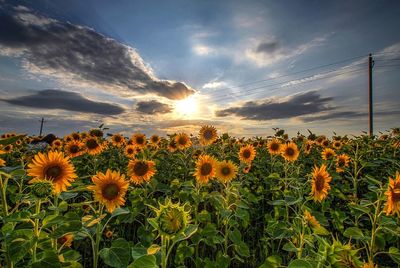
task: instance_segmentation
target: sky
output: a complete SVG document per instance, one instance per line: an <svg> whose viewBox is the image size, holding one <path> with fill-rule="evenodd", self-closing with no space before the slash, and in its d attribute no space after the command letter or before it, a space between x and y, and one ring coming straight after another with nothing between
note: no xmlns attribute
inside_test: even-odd
<svg viewBox="0 0 400 268"><path fill-rule="evenodd" d="M63 136L75 131L85 131L103 124L112 133L120 132L128 135L138 132L163 135L179 132L196 133L202 125L214 125L220 133L226 132L235 136L266 136L274 133L273 127L284 129L291 135L312 132L325 135L348 134L358 135L368 130L368 54L372 53L374 63L373 74L375 133L399 126L400 110L400 32L399 1L346 0L328 1L305 0L293 1L239 1L231 0L207 1L167 0L152 1L62 0L10 1L0 0L0 132L38 134L41 117L45 119L44 132Z"/></svg>

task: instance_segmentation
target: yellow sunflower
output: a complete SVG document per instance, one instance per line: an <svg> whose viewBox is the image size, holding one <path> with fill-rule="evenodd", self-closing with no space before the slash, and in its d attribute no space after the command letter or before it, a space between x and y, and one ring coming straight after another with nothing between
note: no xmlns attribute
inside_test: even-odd
<svg viewBox="0 0 400 268"><path fill-rule="evenodd" d="M11 144L9 144L3 147L3 151L6 153L11 153L13 149L13 145Z"/></svg>
<svg viewBox="0 0 400 268"><path fill-rule="evenodd" d="M169 152L175 152L177 149L177 145L174 139L171 139L168 145L168 148Z"/></svg>
<svg viewBox="0 0 400 268"><path fill-rule="evenodd" d="M175 142L177 146L178 149L185 149L191 146L192 144L192 143L189 136L187 134L183 133L180 133L175 136Z"/></svg>
<svg viewBox="0 0 400 268"><path fill-rule="evenodd" d="M369 263L364 263L362 267L360 268L378 268L378 264L374 264L373 262L367 262Z"/></svg>
<svg viewBox="0 0 400 268"><path fill-rule="evenodd" d="M201 145L209 145L213 143L217 140L218 137L216 128L212 126L204 125L206 126L202 126L199 132L199 140Z"/></svg>
<svg viewBox="0 0 400 268"><path fill-rule="evenodd" d="M331 142L327 139L326 139L322 141L321 145L324 147L328 147L330 143Z"/></svg>
<svg viewBox="0 0 400 268"><path fill-rule="evenodd" d="M250 145L246 145L240 148L239 155L239 160L243 162L249 164L253 161L256 155L256 151L254 148L254 146L249 144Z"/></svg>
<svg viewBox="0 0 400 268"><path fill-rule="evenodd" d="M303 149L305 154L308 155L311 151L313 143L314 142L310 140L306 140L308 141L304 144L304 149Z"/></svg>
<svg viewBox="0 0 400 268"><path fill-rule="evenodd" d="M92 129L89 131L89 135L93 137L102 138L104 134L104 132L100 129Z"/></svg>
<svg viewBox="0 0 400 268"><path fill-rule="evenodd" d="M51 144L51 146L53 150L57 150L61 149L62 145L62 141L59 139L55 139Z"/></svg>
<svg viewBox="0 0 400 268"><path fill-rule="evenodd" d="M400 173L396 171L396 178L394 179L390 177L389 180L389 185L387 190L385 194L387 197L387 202L385 207L385 211L387 215L393 214L397 214L400 218Z"/></svg>
<svg viewBox="0 0 400 268"><path fill-rule="evenodd" d="M316 144L321 146L323 142L326 138L326 136L322 135L320 136L315 140Z"/></svg>
<svg viewBox="0 0 400 268"><path fill-rule="evenodd" d="M146 136L144 134L140 133L136 133L131 137L131 141L132 145L137 146L135 147L143 148L145 147L147 143Z"/></svg>
<svg viewBox="0 0 400 268"><path fill-rule="evenodd" d="M317 228L321 227L320 223L316 219L310 212L306 210L304 213L304 217L308 223L309 223L311 227L316 228Z"/></svg>
<svg viewBox="0 0 400 268"><path fill-rule="evenodd" d="M345 154L341 154L336 157L336 171L339 173L344 172L345 168L349 166L350 161L350 157Z"/></svg>
<svg viewBox="0 0 400 268"><path fill-rule="evenodd" d="M80 140L84 140L85 139L89 136L88 133L84 132L80 133Z"/></svg>
<svg viewBox="0 0 400 268"><path fill-rule="evenodd" d="M128 166L128 175L133 183L137 184L137 185L150 181L151 177L156 173L155 163L153 161L139 160L130 160Z"/></svg>
<svg viewBox="0 0 400 268"><path fill-rule="evenodd" d="M150 141L151 145L157 147L159 144L161 140L159 136L157 135L153 135L150 137Z"/></svg>
<svg viewBox="0 0 400 268"><path fill-rule="evenodd" d="M43 154L39 152L28 166L28 175L34 178L28 182L31 183L39 181L48 180L52 182L54 186L55 193L60 193L67 190L67 187L70 186L72 181L74 181L77 176L75 173L74 167L70 161L69 157L64 157L64 153L55 151L51 151L46 154Z"/></svg>
<svg viewBox="0 0 400 268"><path fill-rule="evenodd" d="M281 154L287 161L292 162L296 161L299 156L299 151L297 146L294 142L291 142L284 144L282 150L281 149Z"/></svg>
<svg viewBox="0 0 400 268"><path fill-rule="evenodd" d="M217 164L217 160L212 156L206 155L200 155L196 163L196 167L194 175L199 183L204 184L208 183L208 181L214 177L216 173Z"/></svg>
<svg viewBox="0 0 400 268"><path fill-rule="evenodd" d="M95 201L99 202L104 205L105 205L109 213L111 213L117 208L125 204L125 200L124 198L128 188L129 182L125 180L125 175L123 174L121 175L119 171L112 171L108 169L105 174L99 172L94 176L92 178L93 185L86 187L90 190L94 192L94 197Z"/></svg>
<svg viewBox="0 0 400 268"><path fill-rule="evenodd" d="M232 161L228 160L226 161L222 161L217 163L215 177L220 181L223 183L227 183L234 179L236 177L238 168Z"/></svg>
<svg viewBox="0 0 400 268"><path fill-rule="evenodd" d="M109 230L106 230L104 233L104 234L106 237L107 238L112 238L113 234L113 231Z"/></svg>
<svg viewBox="0 0 400 268"><path fill-rule="evenodd" d="M125 138L120 134L114 134L113 136L112 134L111 140L112 144L116 147L120 148L121 147L125 144Z"/></svg>
<svg viewBox="0 0 400 268"><path fill-rule="evenodd" d="M272 155L275 155L280 154L282 148L282 144L278 139L275 138L271 140L267 143L268 152Z"/></svg>
<svg viewBox="0 0 400 268"><path fill-rule="evenodd" d="M97 138L93 137L89 137L85 139L84 143L86 150L87 153L91 155L95 155L99 154L103 151L104 147Z"/></svg>
<svg viewBox="0 0 400 268"><path fill-rule="evenodd" d="M128 145L126 146L124 151L126 156L130 158L134 158L136 154L136 147L132 145Z"/></svg>
<svg viewBox="0 0 400 268"><path fill-rule="evenodd" d="M326 198L330 189L331 188L329 184L332 179L326 169L327 168L325 164L324 164L319 168L316 166L314 167L312 175L312 185L311 196L312 194L314 200L320 202Z"/></svg>
<svg viewBox="0 0 400 268"><path fill-rule="evenodd" d="M332 147L336 149L337 150L341 149L343 145L341 141L337 140L332 143Z"/></svg>
<svg viewBox="0 0 400 268"><path fill-rule="evenodd" d="M69 135L68 135L63 138L64 142L69 142L73 140L73 138Z"/></svg>
<svg viewBox="0 0 400 268"><path fill-rule="evenodd" d="M329 148L326 148L322 151L321 156L322 154L322 159L327 161L328 160L332 159L336 154L334 150Z"/></svg>
<svg viewBox="0 0 400 268"><path fill-rule="evenodd" d="M249 164L243 168L243 173L247 174L248 173L249 173L252 167L252 166L253 165Z"/></svg>
<svg viewBox="0 0 400 268"><path fill-rule="evenodd" d="M77 157L85 153L84 144L83 142L76 140L72 140L65 145L64 148L65 153L72 158Z"/></svg>
<svg viewBox="0 0 400 268"><path fill-rule="evenodd" d="M0 154L2 154L6 153L3 149L3 145L0 145Z"/></svg>
<svg viewBox="0 0 400 268"><path fill-rule="evenodd" d="M22 140L18 140L14 143L17 145L21 145L22 144Z"/></svg>
<svg viewBox="0 0 400 268"><path fill-rule="evenodd" d="M75 132L71 133L70 135L72 139L77 141L81 140L81 135L79 133Z"/></svg>
<svg viewBox="0 0 400 268"><path fill-rule="evenodd" d="M66 247L70 247L69 248L72 246L73 238L74 240L74 235L72 234L66 234L61 237L57 239L57 242L61 245Z"/></svg>

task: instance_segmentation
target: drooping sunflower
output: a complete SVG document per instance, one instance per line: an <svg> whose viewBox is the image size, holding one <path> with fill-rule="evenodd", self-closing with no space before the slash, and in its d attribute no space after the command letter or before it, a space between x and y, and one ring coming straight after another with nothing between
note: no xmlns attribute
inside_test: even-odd
<svg viewBox="0 0 400 268"><path fill-rule="evenodd" d="M130 158L134 158L136 154L136 147L132 145L128 145L126 146L124 151L126 156Z"/></svg>
<svg viewBox="0 0 400 268"><path fill-rule="evenodd" d="M310 140L306 140L308 141L304 144L304 149L303 149L305 154L307 155L311 152L312 146L314 142Z"/></svg>
<svg viewBox="0 0 400 268"><path fill-rule="evenodd" d="M85 153L84 144L83 142L75 140L69 142L64 146L64 150L66 154L72 158L77 157Z"/></svg>
<svg viewBox="0 0 400 268"><path fill-rule="evenodd" d="M105 205L109 213L111 213L117 208L125 204L125 200L124 198L128 188L129 182L125 180L125 175L123 174L121 175L119 171L114 171L107 169L106 173L99 172L94 176L92 177L92 181L94 184L87 187L90 190L94 192L94 199L104 205Z"/></svg>
<svg viewBox="0 0 400 268"><path fill-rule="evenodd" d="M73 238L74 240L74 235L72 234L66 234L61 237L57 239L57 242L61 245L66 247L70 247L69 248L72 246Z"/></svg>
<svg viewBox="0 0 400 268"><path fill-rule="evenodd" d="M143 148L145 147L147 143L146 136L144 134L140 133L136 133L131 137L131 141L132 145L137 146L135 147Z"/></svg>
<svg viewBox="0 0 400 268"><path fill-rule="evenodd" d="M317 228L321 227L320 223L316 219L307 209L304 213L304 217L311 227L316 228Z"/></svg>
<svg viewBox="0 0 400 268"><path fill-rule="evenodd" d="M272 155L276 155L280 154L282 147L282 143L277 139L275 138L271 140L267 143L268 152Z"/></svg>
<svg viewBox="0 0 400 268"><path fill-rule="evenodd" d="M150 141L151 145L157 147L159 144L161 140L159 136L157 135L153 135L150 137Z"/></svg>
<svg viewBox="0 0 400 268"><path fill-rule="evenodd" d="M341 154L336 157L336 172L340 173L345 171L345 168L349 166L350 161L350 157L345 154Z"/></svg>
<svg viewBox="0 0 400 268"><path fill-rule="evenodd" d="M192 143L189 136L187 134L183 133L180 133L175 136L175 142L177 146L178 149L184 149L189 148L192 144Z"/></svg>
<svg viewBox="0 0 400 268"><path fill-rule="evenodd" d="M330 189L331 188L329 184L332 179L326 169L327 168L325 164L321 164L323 165L319 168L316 166L314 167L312 175L312 185L311 196L312 194L314 200L320 202L326 198Z"/></svg>
<svg viewBox="0 0 400 268"><path fill-rule="evenodd" d="M208 155L200 155L196 163L196 167L194 175L199 183L204 184L208 183L208 181L214 177L216 173L217 164L217 160L212 156Z"/></svg>
<svg viewBox="0 0 400 268"><path fill-rule="evenodd" d="M387 202L385 207L385 211L387 215L396 214L400 217L400 173L396 171L396 178L394 179L390 177L389 178L389 183L388 188L385 194L387 197Z"/></svg>
<svg viewBox="0 0 400 268"><path fill-rule="evenodd" d="M91 137L86 138L84 142L85 147L88 154L92 155L96 155L101 153L102 152L104 148L103 144L101 144L98 138L89 136Z"/></svg>
<svg viewBox="0 0 400 268"><path fill-rule="evenodd" d="M240 148L239 155L239 157L240 161L245 162L243 163L249 164L253 161L256 155L256 151L253 145L249 144Z"/></svg>
<svg viewBox="0 0 400 268"><path fill-rule="evenodd" d="M332 147L336 149L336 150L340 150L341 149L343 145L341 141L339 140L337 140L332 143Z"/></svg>
<svg viewBox="0 0 400 268"><path fill-rule="evenodd" d="M202 126L199 132L199 138L200 144L205 146L213 143L216 141L218 137L216 128L212 126L204 125L206 126Z"/></svg>
<svg viewBox="0 0 400 268"><path fill-rule="evenodd" d="M219 181L223 183L227 183L234 179L236 177L238 168L233 162L229 160L225 160L217 163L216 172L215 176Z"/></svg>
<svg viewBox="0 0 400 268"><path fill-rule="evenodd" d="M31 183L46 180L52 181L54 188L54 193L60 193L67 190L67 187L71 185L71 182L75 180L77 176L75 173L74 167L70 161L69 157L65 157L63 152L51 151L45 154L39 152L37 155L35 155L32 161L28 166L28 175L34 178L28 182Z"/></svg>
<svg viewBox="0 0 400 268"><path fill-rule="evenodd" d="M153 161L139 160L130 160L128 166L128 175L133 183L137 184L137 185L150 181L151 177L156 173L155 163Z"/></svg>
<svg viewBox="0 0 400 268"><path fill-rule="evenodd" d="M120 148L121 147L125 144L125 138L120 134L116 134L112 135L111 139L111 143L116 147Z"/></svg>
<svg viewBox="0 0 400 268"><path fill-rule="evenodd" d="M332 159L336 154L337 153L333 150L334 149L326 148L322 151L321 155L323 160L327 160L325 161Z"/></svg>
<svg viewBox="0 0 400 268"><path fill-rule="evenodd" d="M297 146L294 142L291 142L284 144L282 150L281 149L281 154L284 158L286 160L290 162L292 162L296 161L299 156L299 151Z"/></svg>

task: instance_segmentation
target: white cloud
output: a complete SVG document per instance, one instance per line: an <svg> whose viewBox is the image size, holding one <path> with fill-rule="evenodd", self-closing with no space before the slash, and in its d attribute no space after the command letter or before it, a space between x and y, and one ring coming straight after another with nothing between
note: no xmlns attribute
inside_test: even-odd
<svg viewBox="0 0 400 268"><path fill-rule="evenodd" d="M212 81L207 83L202 86L203 89L216 89L220 88L227 87L228 84L226 82L222 81Z"/></svg>

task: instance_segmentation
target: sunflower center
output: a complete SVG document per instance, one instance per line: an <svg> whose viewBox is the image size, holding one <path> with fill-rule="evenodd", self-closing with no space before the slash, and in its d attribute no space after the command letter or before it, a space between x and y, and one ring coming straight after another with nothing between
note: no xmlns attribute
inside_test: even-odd
<svg viewBox="0 0 400 268"><path fill-rule="evenodd" d="M293 156L295 154L295 150L293 148L289 147L286 149L286 155L291 156Z"/></svg>
<svg viewBox="0 0 400 268"><path fill-rule="evenodd" d="M319 192L320 192L324 189L324 185L325 181L324 177L320 175L317 175L315 179L316 190Z"/></svg>
<svg viewBox="0 0 400 268"><path fill-rule="evenodd" d="M78 153L79 151L79 146L75 145L72 145L69 150L70 150L71 153Z"/></svg>
<svg viewBox="0 0 400 268"><path fill-rule="evenodd" d="M243 157L246 158L250 158L251 154L250 150L244 150L243 153Z"/></svg>
<svg viewBox="0 0 400 268"><path fill-rule="evenodd" d="M341 158L339 158L338 161L338 166L343 167L345 164L345 160Z"/></svg>
<svg viewBox="0 0 400 268"><path fill-rule="evenodd" d="M229 175L231 173L231 169L227 166L225 166L221 169L221 173L225 176Z"/></svg>
<svg viewBox="0 0 400 268"><path fill-rule="evenodd" d="M120 140L122 140L120 136L116 136L114 139L116 143L117 142L118 143L122 141Z"/></svg>
<svg viewBox="0 0 400 268"><path fill-rule="evenodd" d="M334 155L330 152L327 152L326 154L326 158L328 158L328 159L332 157Z"/></svg>
<svg viewBox="0 0 400 268"><path fill-rule="evenodd" d="M57 178L61 175L62 171L62 169L61 167L56 165L57 166L52 166L48 167L45 171L45 177L54 180L52 181L57 180Z"/></svg>
<svg viewBox="0 0 400 268"><path fill-rule="evenodd" d="M94 149L98 147L99 145L95 139L89 139L86 143L87 147L90 149Z"/></svg>
<svg viewBox="0 0 400 268"><path fill-rule="evenodd" d="M322 144L325 146L329 146L327 145L329 144L327 140L324 140Z"/></svg>
<svg viewBox="0 0 400 268"><path fill-rule="evenodd" d="M143 137L137 137L136 139L136 143L139 144L143 144L144 142L144 141Z"/></svg>
<svg viewBox="0 0 400 268"><path fill-rule="evenodd" d="M139 176L143 176L148 172L149 168L148 164L142 161L138 161L140 162L136 162L133 168L134 173Z"/></svg>
<svg viewBox="0 0 400 268"><path fill-rule="evenodd" d="M153 143L157 143L158 141L158 137L153 137L152 140Z"/></svg>
<svg viewBox="0 0 400 268"><path fill-rule="evenodd" d="M277 151L279 148L279 144L277 143L272 143L270 148L271 148L272 151Z"/></svg>
<svg viewBox="0 0 400 268"><path fill-rule="evenodd" d="M134 152L132 148L128 148L127 151L128 154L133 154Z"/></svg>
<svg viewBox="0 0 400 268"><path fill-rule="evenodd" d="M178 143L181 145L186 145L187 141L186 137L181 137L178 139Z"/></svg>
<svg viewBox="0 0 400 268"><path fill-rule="evenodd" d="M212 165L209 163L204 163L201 167L201 174L202 176L206 176L210 174L212 170Z"/></svg>
<svg viewBox="0 0 400 268"><path fill-rule="evenodd" d="M203 135L206 140L210 140L213 136L213 134L211 130L207 130L203 133L205 134Z"/></svg>
<svg viewBox="0 0 400 268"><path fill-rule="evenodd" d="M119 189L118 185L117 185L113 183L107 185L102 189L102 193L103 197L107 199L107 200L111 200L115 199L118 195L119 193Z"/></svg>
<svg viewBox="0 0 400 268"><path fill-rule="evenodd" d="M74 140L79 140L80 139L80 135L78 134L73 134L72 136Z"/></svg>

